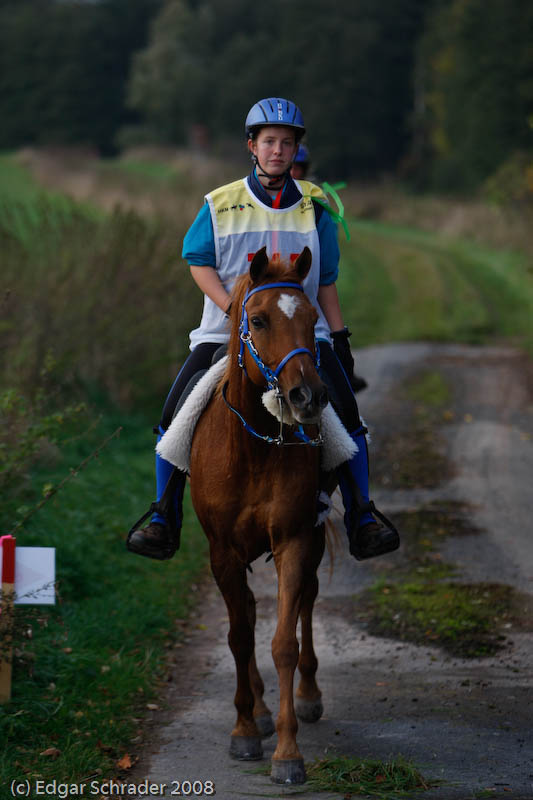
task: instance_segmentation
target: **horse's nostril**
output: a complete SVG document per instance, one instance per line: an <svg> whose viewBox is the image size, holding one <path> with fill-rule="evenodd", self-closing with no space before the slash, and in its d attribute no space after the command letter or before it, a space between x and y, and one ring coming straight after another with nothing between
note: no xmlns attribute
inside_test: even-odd
<svg viewBox="0 0 533 800"><path fill-rule="evenodd" d="M324 385L316 394L316 401L319 408L323 409L327 405L329 398L327 389Z"/></svg>
<svg viewBox="0 0 533 800"><path fill-rule="evenodd" d="M303 384L290 390L289 395L290 402L297 408L304 408L309 405L312 399L312 392L306 384Z"/></svg>

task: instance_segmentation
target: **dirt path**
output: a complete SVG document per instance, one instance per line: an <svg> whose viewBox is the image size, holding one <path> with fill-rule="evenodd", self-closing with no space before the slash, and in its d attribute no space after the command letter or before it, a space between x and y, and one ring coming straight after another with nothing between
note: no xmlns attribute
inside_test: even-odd
<svg viewBox="0 0 533 800"><path fill-rule="evenodd" d="M492 657L461 659L429 644L419 645L372 635L358 613L356 595L405 559L404 553L359 564L344 551L336 556L332 575L328 563L321 566L321 589L315 617L316 642L325 713L319 724L300 724L299 743L307 763L327 753L384 759L400 754L414 761L425 777L444 782L420 796L444 800L489 797L533 798L533 760L531 727L533 626L506 623L504 648ZM532 363L509 348L480 348L449 345L401 344L369 348L358 354L358 371L368 379L371 388L359 396L360 410L375 431L378 482L373 494L377 505L392 516L433 503L468 505L465 534L443 539L434 557L458 566L457 580L465 583L496 582L510 585L527 595L533 594L533 561L532 532L533 418ZM213 781L218 800L303 794L309 800L341 798L340 793L316 793L304 787L278 788L257 767L267 767L274 748L274 739L264 741L265 761L246 765L228 758L229 735L233 720L234 665L226 644L227 616L215 589L208 592L191 627L187 643L175 650L175 670L164 703L168 710L156 712L138 764L127 781L167 784L164 797L179 796L177 781ZM383 432L403 423L402 387L407 377L423 370L438 371L453 387L453 396L437 432L448 467L436 486L399 488L394 479L395 463L382 463ZM258 600L257 651L268 703L274 712L277 707L277 682L269 651L274 628L276 579L273 565L256 562L250 582Z"/></svg>

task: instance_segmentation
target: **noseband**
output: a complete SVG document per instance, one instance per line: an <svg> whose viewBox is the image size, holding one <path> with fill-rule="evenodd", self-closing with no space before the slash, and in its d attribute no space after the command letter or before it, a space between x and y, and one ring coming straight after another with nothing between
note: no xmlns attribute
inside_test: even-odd
<svg viewBox="0 0 533 800"><path fill-rule="evenodd" d="M230 405L226 397L227 383L223 387L222 396L227 406L240 420L245 428L249 433L265 442L280 445L300 445L304 444L316 446L323 443L321 433L314 439L310 439L304 431L301 424L295 432L296 437L301 440L297 442L285 442L283 438L283 395L279 385L278 378L282 370L291 358L302 353L306 353L312 358L316 368L320 367L320 362L318 342L315 341L315 355L307 348L296 348L290 351L280 362L274 370L270 369L262 360L253 342L249 327L246 306L248 300L256 293L267 289L284 288L292 288L303 292L304 290L301 284L293 282L278 282L263 285L247 291L242 303L239 329L240 347L238 358L238 363L247 376L244 360L244 349L245 345L267 383L268 389L274 389L279 406L280 417L280 424L278 436L274 437L257 433L234 407Z"/></svg>

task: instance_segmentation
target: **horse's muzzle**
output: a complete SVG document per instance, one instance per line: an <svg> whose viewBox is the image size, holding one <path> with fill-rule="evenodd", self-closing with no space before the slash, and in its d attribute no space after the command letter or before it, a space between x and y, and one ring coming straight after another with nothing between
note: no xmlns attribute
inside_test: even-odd
<svg viewBox="0 0 533 800"><path fill-rule="evenodd" d="M311 387L307 382L302 382L301 384L292 388L288 393L288 399L292 409L294 417L301 423L314 423L318 422L322 411L328 403L328 392L326 386L321 382L315 387Z"/></svg>

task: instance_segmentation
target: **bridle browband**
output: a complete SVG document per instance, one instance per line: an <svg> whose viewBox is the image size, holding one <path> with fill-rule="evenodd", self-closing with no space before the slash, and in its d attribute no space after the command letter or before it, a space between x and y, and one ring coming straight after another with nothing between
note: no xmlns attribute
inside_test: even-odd
<svg viewBox="0 0 533 800"><path fill-rule="evenodd" d="M254 436L266 442L284 446L306 444L315 446L323 443L320 431L316 439L310 439L305 433L301 424L294 433L302 441L296 442L285 442L283 438L283 394L280 388L278 378L282 370L291 358L302 353L306 353L312 358L316 368L320 367L320 359L318 342L315 342L315 351L314 355L308 348L301 347L291 350L280 362L274 370L267 366L261 358L253 342L249 328L246 304L251 297L258 292L269 289L282 288L289 288L304 292L301 284L294 282L277 282L266 284L247 291L241 305L241 316L239 327L240 348L238 358L238 363L248 377L244 361L244 349L245 345L267 383L268 388L275 391L275 395L278 401L280 425L278 436L274 437L257 433L234 407L230 405L226 397L227 381L223 388L222 395L227 406L241 421L246 430Z"/></svg>

